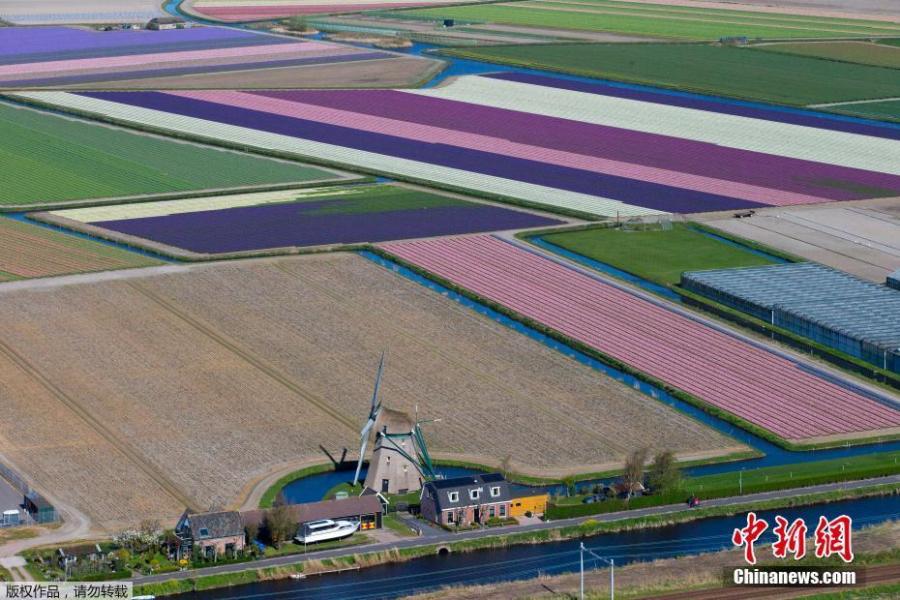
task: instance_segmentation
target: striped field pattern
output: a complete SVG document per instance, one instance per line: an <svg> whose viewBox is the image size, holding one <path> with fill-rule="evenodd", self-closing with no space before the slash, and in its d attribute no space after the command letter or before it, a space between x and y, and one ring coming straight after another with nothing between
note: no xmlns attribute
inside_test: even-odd
<svg viewBox="0 0 900 600"><path fill-rule="evenodd" d="M0 29L0 87L40 87L73 85L109 81L120 81L199 73L242 71L264 68L297 66L390 57L388 53L341 46L325 42L305 41L247 31L212 27L157 31L117 31L105 32L63 27L45 27L26 30L11 28Z"/></svg>
<svg viewBox="0 0 900 600"><path fill-rule="evenodd" d="M94 242L77 238L36 226L0 217L0 280L51 276L156 265L161 263L146 256Z"/></svg>
<svg viewBox="0 0 900 600"><path fill-rule="evenodd" d="M36 99L129 122L331 161L343 165L502 196L552 208L605 216L703 212L900 196L900 128L857 120L841 120L814 113L738 104L604 84L589 84L562 78L503 73L486 76L463 76L442 87L411 90L356 90L144 92L93 92L78 94L33 94Z"/></svg>
<svg viewBox="0 0 900 600"><path fill-rule="evenodd" d="M618 360L790 441L887 430L900 426L900 411L821 378L788 360L627 292L490 235L382 244L384 250L490 300L503 305Z"/></svg>

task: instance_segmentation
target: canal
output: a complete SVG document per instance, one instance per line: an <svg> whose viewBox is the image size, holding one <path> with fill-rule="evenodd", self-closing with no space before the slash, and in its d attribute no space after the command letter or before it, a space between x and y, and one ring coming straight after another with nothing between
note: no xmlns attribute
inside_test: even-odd
<svg viewBox="0 0 900 600"><path fill-rule="evenodd" d="M431 556L400 563L388 564L353 571L310 577L304 580L281 580L188 594L179 598L199 600L386 599L437 589L449 585L475 585L578 571L580 538L567 541ZM731 535L734 529L745 525L745 516L719 517L655 528L604 534L584 540L587 547L620 566L631 563L715 551L731 547ZM824 505L757 512L758 516L771 522L777 513L789 519L804 518L811 531L821 515L831 518L845 513L854 519L854 531L900 517L900 496L884 496L837 502ZM766 545L772 542L771 527L757 545L759 557L771 556ZM594 568L598 566L589 562L585 567Z"/></svg>

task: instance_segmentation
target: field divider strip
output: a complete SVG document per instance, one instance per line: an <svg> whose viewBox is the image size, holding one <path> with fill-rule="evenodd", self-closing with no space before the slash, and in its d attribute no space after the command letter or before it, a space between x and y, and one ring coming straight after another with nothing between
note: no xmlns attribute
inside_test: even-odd
<svg viewBox="0 0 900 600"><path fill-rule="evenodd" d="M161 471L128 444L120 439L77 401L57 386L24 357L0 339L0 354L4 355L21 370L68 408L80 418L92 429L100 435L124 455L142 471L175 499L187 507L191 508L201 506L188 496Z"/></svg>
<svg viewBox="0 0 900 600"><path fill-rule="evenodd" d="M130 287L168 312L260 371L272 379L331 417L350 428L354 433L358 433L358 423L347 417L329 406L325 400L304 389L298 384L272 366L242 348L237 344L156 294L137 283L129 282Z"/></svg>

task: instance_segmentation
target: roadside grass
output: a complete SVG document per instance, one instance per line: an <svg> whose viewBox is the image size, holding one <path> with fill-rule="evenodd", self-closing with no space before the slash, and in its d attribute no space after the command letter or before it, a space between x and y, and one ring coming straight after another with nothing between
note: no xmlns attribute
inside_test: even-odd
<svg viewBox="0 0 900 600"><path fill-rule="evenodd" d="M563 43L557 44L491 46L446 50L442 53L453 56L597 78L629 82L763 102L800 106L809 104L895 97L900 96L900 74L894 69L744 48L691 44L605 44Z"/></svg>
<svg viewBox="0 0 900 600"><path fill-rule="evenodd" d="M588 493L559 498L548 508L547 517L551 519L559 519L685 502L688 497L695 495L702 500L743 495L762 492L865 479L900 474L900 451L893 452L746 470L683 479L678 489L664 493L635 497L628 500L610 499L590 504L581 503Z"/></svg>
<svg viewBox="0 0 900 600"><path fill-rule="evenodd" d="M416 537L416 533L409 528L405 523L394 515L389 513L383 515L382 520L383 527L402 537Z"/></svg>
<svg viewBox="0 0 900 600"><path fill-rule="evenodd" d="M882 44L860 41L838 41L836 42L807 42L777 43L754 46L755 50L811 57L837 61L898 69L900 65L900 48L887 44Z"/></svg>
<svg viewBox="0 0 900 600"><path fill-rule="evenodd" d="M570 2L558 0L508 3L486 3L468 6L405 10L382 13L394 17L423 18L439 20L449 18L467 22L490 22L541 28L555 28L610 32L623 34L704 41L714 41L724 36L742 36L773 39L865 36L874 35L895 35L899 27L876 21L759 13L757 12L688 7L673 7L601 0Z"/></svg>
<svg viewBox="0 0 900 600"><path fill-rule="evenodd" d="M674 223L671 230L654 229L627 231L620 228L601 228L572 232L544 235L543 239L555 245L662 285L671 286L678 284L682 271L743 267L771 264L775 262L761 255L723 243L682 223Z"/></svg>
<svg viewBox="0 0 900 600"><path fill-rule="evenodd" d="M159 194L209 189L220 189L338 178L335 174L318 168L168 140L0 103L0 161L4 166L0 179L0 206L11 206L79 200Z"/></svg>

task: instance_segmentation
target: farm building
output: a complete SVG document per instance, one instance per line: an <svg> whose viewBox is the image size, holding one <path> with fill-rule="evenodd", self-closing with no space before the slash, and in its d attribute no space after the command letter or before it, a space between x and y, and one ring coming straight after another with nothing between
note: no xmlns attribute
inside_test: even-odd
<svg viewBox="0 0 900 600"><path fill-rule="evenodd" d="M900 291L868 282L842 272L814 263L792 263L757 267L688 272L682 275L681 284L684 288L840 351L892 371L900 372Z"/></svg>
<svg viewBox="0 0 900 600"><path fill-rule="evenodd" d="M526 512L535 515L543 515L546 511L549 500L549 496L547 492L539 493L535 493L530 490L524 490L520 492L512 490L512 500L510 506L510 517L519 517L526 516Z"/></svg>
<svg viewBox="0 0 900 600"><path fill-rule="evenodd" d="M190 26L182 18L167 16L165 17L157 17L150 20L147 24L147 29L154 30L164 30L184 28Z"/></svg>
<svg viewBox="0 0 900 600"><path fill-rule="evenodd" d="M900 268L888 275L886 281L886 285L894 289L900 290Z"/></svg>
<svg viewBox="0 0 900 600"><path fill-rule="evenodd" d="M465 476L447 479L429 481L424 485L421 498L421 513L424 518L440 525L452 527L465 527L483 523L492 518L506 518L510 516L513 497L509 484L500 473L491 473L482 475Z"/></svg>
<svg viewBox="0 0 900 600"><path fill-rule="evenodd" d="M35 522L40 523L48 523L57 521L57 515L54 506L38 492L33 490L25 494L23 504L26 511Z"/></svg>
<svg viewBox="0 0 900 600"><path fill-rule="evenodd" d="M377 495L352 496L347 498L308 503L289 505L289 509L298 529L304 524L309 522L327 519L336 520L353 520L360 521L360 530L378 529L382 528L382 519L384 508ZM241 515L245 527L251 524L255 525L260 529L264 528L268 510L264 509L244 511Z"/></svg>
<svg viewBox="0 0 900 600"><path fill-rule="evenodd" d="M244 550L245 540L244 525L240 513L236 511L225 511L205 513L192 513L186 510L176 525L174 532L179 541L179 554L183 556L195 552L207 558L214 558L218 556L232 556Z"/></svg>

